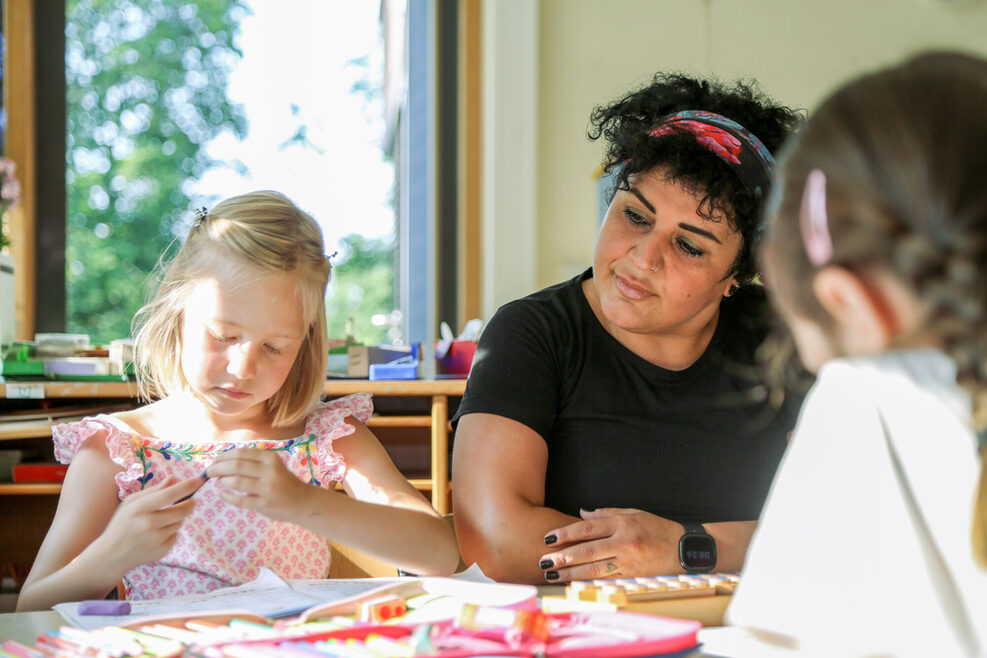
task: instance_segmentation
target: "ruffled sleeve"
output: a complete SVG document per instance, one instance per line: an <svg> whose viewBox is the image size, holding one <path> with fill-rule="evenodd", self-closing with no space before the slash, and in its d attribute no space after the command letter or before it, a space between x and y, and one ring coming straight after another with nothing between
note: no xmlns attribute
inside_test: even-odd
<svg viewBox="0 0 987 658"><path fill-rule="evenodd" d="M113 462L122 467L123 471L115 476L121 497L139 487L144 468L137 457L135 442L141 440L113 423L106 416L96 416L74 422L54 425L52 431L55 459L61 463L68 465L86 440L95 435L103 433L109 456Z"/></svg>
<svg viewBox="0 0 987 658"><path fill-rule="evenodd" d="M353 433L355 428L344 420L351 415L365 424L373 413L372 396L368 393L358 393L319 404L306 421L306 435L315 435L319 438L317 451L323 482L341 480L345 473L346 467L342 456L336 453L332 446L336 439Z"/></svg>

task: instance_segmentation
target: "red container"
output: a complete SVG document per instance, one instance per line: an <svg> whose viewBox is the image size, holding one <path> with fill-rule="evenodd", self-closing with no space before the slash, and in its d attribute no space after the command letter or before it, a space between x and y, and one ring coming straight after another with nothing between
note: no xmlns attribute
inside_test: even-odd
<svg viewBox="0 0 987 658"><path fill-rule="evenodd" d="M468 376L477 345L476 341L453 340L446 354L443 358L436 358L436 374L448 377L459 377L464 378Z"/></svg>
<svg viewBox="0 0 987 658"><path fill-rule="evenodd" d="M69 465L53 463L30 463L28 464L19 464L12 467L12 478L14 483L61 483L64 479Z"/></svg>

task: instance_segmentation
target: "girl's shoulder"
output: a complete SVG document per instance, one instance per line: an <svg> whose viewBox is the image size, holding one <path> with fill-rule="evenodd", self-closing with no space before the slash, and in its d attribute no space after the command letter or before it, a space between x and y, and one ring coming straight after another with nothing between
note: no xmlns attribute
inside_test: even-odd
<svg viewBox="0 0 987 658"><path fill-rule="evenodd" d="M132 445L138 433L116 414L111 415L102 414L75 421L52 425L52 434L55 456L60 463L69 463L89 437L97 437L104 442L111 456L129 452L128 447Z"/></svg>
<svg viewBox="0 0 987 658"><path fill-rule="evenodd" d="M306 420L305 436L314 435L333 439L353 432L353 426L344 421L349 417L354 417L365 425L373 412L372 396L368 393L359 393L318 403Z"/></svg>

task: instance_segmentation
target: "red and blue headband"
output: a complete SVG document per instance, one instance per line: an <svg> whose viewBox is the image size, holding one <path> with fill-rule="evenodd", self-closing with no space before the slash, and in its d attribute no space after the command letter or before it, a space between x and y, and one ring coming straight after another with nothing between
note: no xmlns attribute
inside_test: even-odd
<svg viewBox="0 0 987 658"><path fill-rule="evenodd" d="M693 134L696 142L730 166L747 190L756 198L761 198L767 193L771 183L774 160L770 152L758 138L738 123L721 115L705 111L681 111L664 118L646 133L654 137L661 137L672 134Z"/></svg>

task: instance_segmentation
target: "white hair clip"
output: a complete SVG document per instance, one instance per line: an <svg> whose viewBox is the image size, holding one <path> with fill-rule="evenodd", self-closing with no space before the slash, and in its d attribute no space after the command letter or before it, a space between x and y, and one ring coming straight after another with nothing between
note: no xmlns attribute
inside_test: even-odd
<svg viewBox="0 0 987 658"><path fill-rule="evenodd" d="M833 253L833 245L828 226L828 221L826 209L826 176L820 169L813 169L807 177L800 210L800 227L804 246L809 260L815 267L820 267L829 261Z"/></svg>

